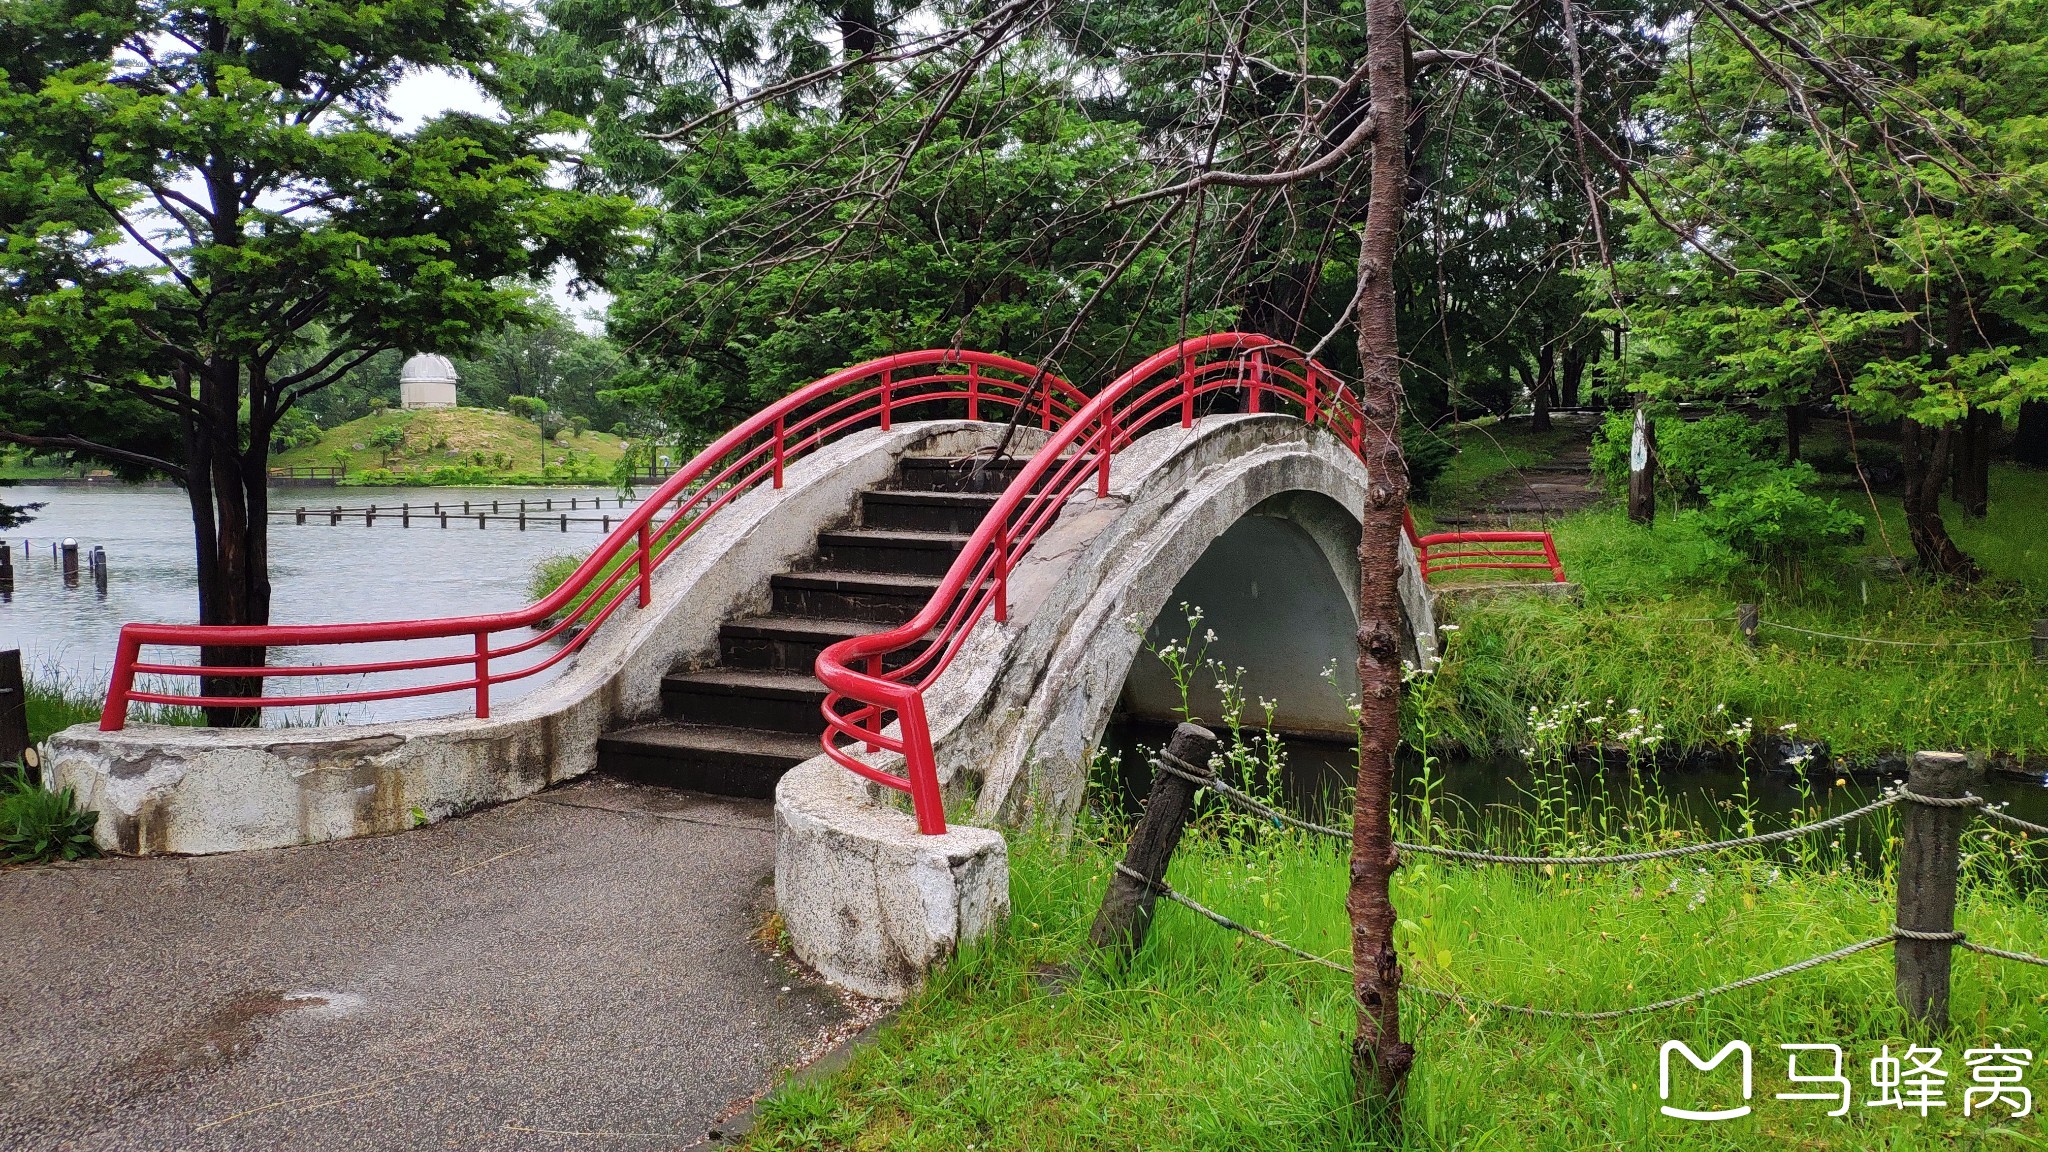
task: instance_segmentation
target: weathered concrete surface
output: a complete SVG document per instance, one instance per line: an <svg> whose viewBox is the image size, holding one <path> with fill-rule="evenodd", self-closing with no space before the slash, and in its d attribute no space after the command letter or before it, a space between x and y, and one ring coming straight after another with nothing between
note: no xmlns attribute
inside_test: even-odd
<svg viewBox="0 0 2048 1152"><path fill-rule="evenodd" d="M640 789L598 777L447 824L391 836L229 857L109 860L0 872L0 1150L347 1150L680 1148L704 1136L730 1104L768 1088L777 1069L800 1061L859 1024L860 1010L749 941L768 909L773 837L767 804Z"/></svg>
<svg viewBox="0 0 2048 1152"><path fill-rule="evenodd" d="M797 956L834 983L869 997L903 1000L922 984L926 972L961 946L992 931L1009 913L1006 844L999 831L955 824L940 836L921 836L911 815L877 797L874 788L821 755L789 771L777 785L775 809L775 897Z"/></svg>
<svg viewBox="0 0 2048 1152"><path fill-rule="evenodd" d="M926 695L942 779L952 796L974 799L980 823L1070 822L1081 803L1090 753L1101 738L1133 663L1141 657L1143 629L1169 610L1174 589L1215 541L1246 516L1269 515L1287 519L1313 541L1350 605L1356 605L1358 527L1355 510L1363 506L1366 469L1334 435L1290 417L1269 414L1205 417L1189 429L1170 428L1146 434L1115 458L1108 498L1096 498L1091 487L1076 495L1019 564L1008 582L1012 599L1009 623L982 620L947 671ZM1404 644L1418 660L1435 655L1435 622L1412 553L1403 543Z"/></svg>
<svg viewBox="0 0 2048 1152"><path fill-rule="evenodd" d="M484 720L463 716L388 724L245 730L212 730L136 724L113 734L80 724L51 739L48 776L54 787L72 787L85 807L101 812L96 838L108 850L137 854L204 853L287 846L411 828L416 811L430 821L521 796L593 769L598 735L618 723L658 713L660 680L678 661L708 663L715 655L719 623L767 606L770 576L812 550L818 531L851 517L859 492L888 478L906 451L967 454L1001 436L1001 424L936 421L855 433L791 464L783 488L755 490L718 513L655 573L651 608L619 610L555 680ZM448 696L451 712L470 705L466 693ZM1019 445L1028 450L1043 434L1025 429Z"/></svg>

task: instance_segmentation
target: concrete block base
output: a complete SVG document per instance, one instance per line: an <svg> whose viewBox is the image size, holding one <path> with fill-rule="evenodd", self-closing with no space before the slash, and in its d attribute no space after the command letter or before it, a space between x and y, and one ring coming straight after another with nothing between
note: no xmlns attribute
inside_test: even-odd
<svg viewBox="0 0 2048 1152"><path fill-rule="evenodd" d="M955 826L942 836L921 836L910 813L878 801L864 782L822 756L790 770L779 783L776 796L776 901L797 956L832 982L866 996L899 1002L917 991L930 969L963 945L992 931L1009 913L1006 843L1000 833L987 828Z"/></svg>

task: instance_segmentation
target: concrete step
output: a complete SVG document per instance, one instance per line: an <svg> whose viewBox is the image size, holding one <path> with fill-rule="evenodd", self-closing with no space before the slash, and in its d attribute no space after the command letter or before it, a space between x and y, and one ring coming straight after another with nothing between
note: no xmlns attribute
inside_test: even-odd
<svg viewBox="0 0 2048 1152"><path fill-rule="evenodd" d="M915 531L899 529L862 528L822 532L818 539L818 560L827 569L921 575L944 575L966 544L970 535L962 533Z"/></svg>
<svg viewBox="0 0 2048 1152"><path fill-rule="evenodd" d="M1029 460L1028 454L1021 458L1011 456L998 461L988 456L953 457L907 456L899 462L896 488L900 490L987 493L1001 493Z"/></svg>
<svg viewBox="0 0 2048 1152"><path fill-rule="evenodd" d="M720 629L720 666L735 669L811 672L824 648L847 639L884 630L891 626L882 622L775 615L766 615L728 622ZM884 667L895 668L921 650L921 644L887 658Z"/></svg>
<svg viewBox="0 0 2048 1152"><path fill-rule="evenodd" d="M912 575L836 570L781 573L771 578L772 610L776 614L897 624L908 621L922 608L939 586L939 577L928 575Z"/></svg>
<svg viewBox="0 0 2048 1152"><path fill-rule="evenodd" d="M601 771L649 784L721 795L770 798L782 773L821 751L817 739L806 735L713 725L661 722L605 733L598 742L598 766Z"/></svg>
<svg viewBox="0 0 2048 1152"><path fill-rule="evenodd" d="M687 723L816 736L824 731L824 721L820 709L827 691L808 671L733 669L723 667L691 672L672 672L663 678L661 689L664 715Z"/></svg>
<svg viewBox="0 0 2048 1152"><path fill-rule="evenodd" d="M862 497L862 525L867 528L936 533L965 534L973 532L996 502L998 494L899 490L866 491Z"/></svg>

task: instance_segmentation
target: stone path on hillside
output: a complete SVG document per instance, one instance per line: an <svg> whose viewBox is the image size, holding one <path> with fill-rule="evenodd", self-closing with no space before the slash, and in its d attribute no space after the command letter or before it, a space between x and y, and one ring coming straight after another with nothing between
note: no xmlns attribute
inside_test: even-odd
<svg viewBox="0 0 2048 1152"><path fill-rule="evenodd" d="M0 871L0 1150L528 1150L689 1147L787 1067L807 1061L874 1016L873 1008L815 984L755 940L772 905L773 837L769 804L636 787L600 777L407 834L290 849L198 858L117 859Z"/></svg>
<svg viewBox="0 0 2048 1152"><path fill-rule="evenodd" d="M1474 529L1539 527L1605 500L1606 494L1590 471L1590 426L1586 427L1584 437L1576 437L1548 460L1502 474L1483 489L1477 502L1454 507L1435 517L1434 524L1443 529ZM1561 415L1557 427L1572 428Z"/></svg>

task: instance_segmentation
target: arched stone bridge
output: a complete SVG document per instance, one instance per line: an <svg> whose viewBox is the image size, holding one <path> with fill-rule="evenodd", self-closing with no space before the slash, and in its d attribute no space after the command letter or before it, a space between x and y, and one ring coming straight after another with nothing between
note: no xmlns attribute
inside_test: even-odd
<svg viewBox="0 0 2048 1152"><path fill-rule="evenodd" d="M1249 689L1280 702L1274 726L1291 731L1348 732L1343 696L1323 680L1329 664L1352 686L1359 522L1367 482L1342 389L1265 338L1231 336L1155 356L1172 378L1153 417L1038 381L1031 366L979 360L965 412L992 405L999 419L908 419L912 398L894 399L900 414L799 442L785 413L774 426L772 462L728 436L694 493L722 493L684 527L643 524L635 559L630 521L587 567L583 595L520 627L599 616L599 623L570 631L564 670L514 705L489 712L487 687L511 676L484 668L491 618L474 618L478 662L475 716L341 727L207 729L125 724L123 713L53 738L50 778L102 813L97 835L108 849L144 854L220 852L394 831L535 791L603 764L700 788L778 796L777 896L800 955L840 982L870 994L901 995L933 959L1001 917L1008 903L1000 824L1072 820L1113 710L1163 715L1172 690L1142 651L1147 627L1178 632L1178 603L1199 604L1218 637L1212 655L1244 669ZM906 777L904 706L833 699L809 675L820 650L865 644L947 590L1012 499L985 490L990 476L1025 494L983 565L953 591L946 615L899 650L867 658L873 685L915 684L937 787L951 813L973 812L973 823L928 836L890 793L843 767L851 758L886 783ZM1404 540L1402 590L1411 658L1432 655L1435 629L1416 556ZM348 637L279 628L243 642L328 644ZM136 644L198 642L175 629L140 629ZM821 754L815 734L829 716L841 734L834 755ZM984 466L1007 435L1013 456L1049 463ZM884 406L913 369L880 375ZM644 608L615 612L637 587Z"/></svg>

